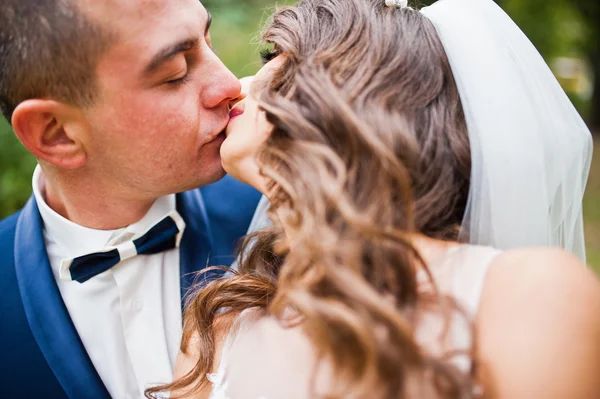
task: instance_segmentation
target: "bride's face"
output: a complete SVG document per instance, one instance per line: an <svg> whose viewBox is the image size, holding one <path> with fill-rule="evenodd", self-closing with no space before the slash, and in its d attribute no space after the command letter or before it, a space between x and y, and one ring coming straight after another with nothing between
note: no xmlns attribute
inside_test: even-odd
<svg viewBox="0 0 600 399"><path fill-rule="evenodd" d="M261 86L265 84L272 72L282 64L283 60L280 55L269 62L257 73L255 77L242 79L243 92L247 96L233 107L230 114L231 118L226 130L227 137L220 150L222 164L227 173L239 180L253 186L264 193L265 178L260 175L258 165L256 161L256 156L260 148L268 138L273 127L266 119L265 112L259 108L254 94Z"/></svg>

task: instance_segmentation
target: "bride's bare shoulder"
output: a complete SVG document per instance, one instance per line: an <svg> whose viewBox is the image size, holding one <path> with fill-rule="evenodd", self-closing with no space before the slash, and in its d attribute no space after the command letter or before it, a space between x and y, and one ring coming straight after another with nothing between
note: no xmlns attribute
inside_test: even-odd
<svg viewBox="0 0 600 399"><path fill-rule="evenodd" d="M492 262L486 276L482 298L481 306L493 305L497 301L504 303L508 301L507 293L511 293L510 297L516 300L523 300L533 306L540 305L534 299L548 296L546 303L546 307L558 302L563 306L576 305L581 300L587 301L597 296L600 288L597 277L574 255L561 249L553 248L529 248L505 251L499 254Z"/></svg>
<svg viewBox="0 0 600 399"><path fill-rule="evenodd" d="M560 249L537 248L506 251L497 256L491 265L486 277L476 322L476 336L478 344L477 360L482 381L494 394L490 397L600 397L600 387L597 381L597 371L600 367L600 285L596 276L574 256Z"/></svg>

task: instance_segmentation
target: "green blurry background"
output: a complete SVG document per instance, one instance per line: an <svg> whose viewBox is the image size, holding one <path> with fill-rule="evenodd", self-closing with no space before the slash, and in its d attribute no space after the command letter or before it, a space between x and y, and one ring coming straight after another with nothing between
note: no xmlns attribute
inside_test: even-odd
<svg viewBox="0 0 600 399"><path fill-rule="evenodd" d="M593 131L600 131L600 3L596 0L499 0L497 1L526 33L549 63L566 91ZM260 28L275 5L272 0L201 0L213 15L212 41L216 51L230 69L240 77L253 74L260 68L258 52L260 45ZM30 180L35 161L15 138L8 124L0 118L0 219L21 208L31 193ZM584 211L589 264L600 272L600 159L596 159L593 165L584 202ZM283 0L278 5L291 4L291 0ZM426 5L432 1L425 1L416 5Z"/></svg>

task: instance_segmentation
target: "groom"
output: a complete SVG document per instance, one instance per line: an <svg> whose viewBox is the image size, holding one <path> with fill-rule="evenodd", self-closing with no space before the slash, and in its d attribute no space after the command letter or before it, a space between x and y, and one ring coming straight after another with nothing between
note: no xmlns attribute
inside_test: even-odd
<svg viewBox="0 0 600 399"><path fill-rule="evenodd" d="M195 273L208 265L230 264L235 241L246 232L260 194L223 174L219 153L230 105L240 94L240 84L210 49L210 16L197 0L0 0L0 108L22 143L40 161L32 180L34 194L23 210L0 223L0 397L15 398L140 398L148 385L169 381L181 334L181 300Z"/></svg>

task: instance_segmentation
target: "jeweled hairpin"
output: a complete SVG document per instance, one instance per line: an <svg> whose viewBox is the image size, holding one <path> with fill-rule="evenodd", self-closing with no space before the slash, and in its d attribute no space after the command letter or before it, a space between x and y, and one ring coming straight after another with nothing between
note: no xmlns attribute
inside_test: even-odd
<svg viewBox="0 0 600 399"><path fill-rule="evenodd" d="M404 8L408 7L408 0L385 0L385 4L387 7L394 8Z"/></svg>

